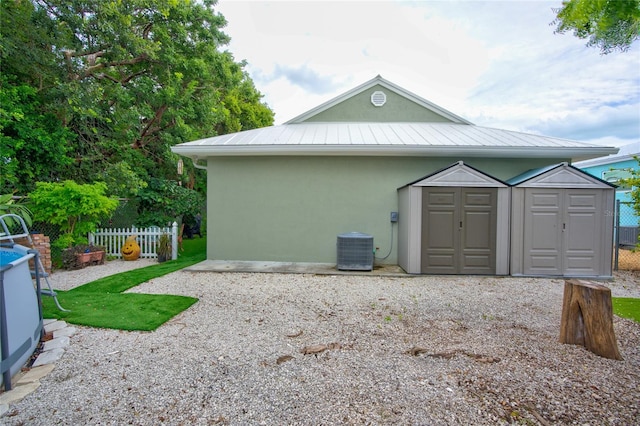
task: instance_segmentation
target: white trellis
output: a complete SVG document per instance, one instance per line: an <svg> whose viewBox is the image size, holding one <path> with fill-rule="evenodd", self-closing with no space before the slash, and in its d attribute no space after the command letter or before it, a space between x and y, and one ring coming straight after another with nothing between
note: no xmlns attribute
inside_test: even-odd
<svg viewBox="0 0 640 426"><path fill-rule="evenodd" d="M160 235L167 234L171 235L172 247L172 259L177 259L178 243L178 226L175 221L171 227L159 228L161 227L139 228L134 227L128 228L98 229L95 233L89 233L89 243L91 244L105 247L107 255L122 258L121 249L128 237L133 235L137 236L136 240L141 249L140 258L157 258L156 247L156 243Z"/></svg>

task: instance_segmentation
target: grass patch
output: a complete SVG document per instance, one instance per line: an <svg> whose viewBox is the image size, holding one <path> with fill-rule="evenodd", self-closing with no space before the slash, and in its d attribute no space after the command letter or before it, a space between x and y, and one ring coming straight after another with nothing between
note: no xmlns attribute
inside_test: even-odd
<svg viewBox="0 0 640 426"><path fill-rule="evenodd" d="M623 298L613 297L612 300L613 310L615 314L621 317L628 318L640 323L640 299L636 298Z"/></svg>
<svg viewBox="0 0 640 426"><path fill-rule="evenodd" d="M63 312L57 309L52 298L43 297L43 317L60 319L72 324L103 328L145 331L152 331L196 302L197 298L173 295L155 295L132 293L123 294L124 291L150 280L184 268L206 259L206 238L184 240L184 251L180 253L178 259L102 278L67 291L57 291L58 299L63 307L71 312Z"/></svg>

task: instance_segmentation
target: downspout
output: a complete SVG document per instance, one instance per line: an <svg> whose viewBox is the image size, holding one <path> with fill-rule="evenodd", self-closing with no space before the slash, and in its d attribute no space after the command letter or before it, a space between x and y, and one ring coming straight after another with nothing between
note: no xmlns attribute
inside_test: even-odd
<svg viewBox="0 0 640 426"><path fill-rule="evenodd" d="M196 156L192 158L193 164L195 168L203 170L207 170L206 158L205 160L202 160L206 163L203 165L198 164L198 161L200 161L200 158Z"/></svg>

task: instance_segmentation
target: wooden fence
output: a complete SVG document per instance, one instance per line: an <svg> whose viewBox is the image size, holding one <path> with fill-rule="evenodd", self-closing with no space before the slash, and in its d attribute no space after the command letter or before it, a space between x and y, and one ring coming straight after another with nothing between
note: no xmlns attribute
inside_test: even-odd
<svg viewBox="0 0 640 426"><path fill-rule="evenodd" d="M141 249L140 258L157 258L156 247L156 243L160 235L167 234L171 235L172 247L172 259L177 259L178 243L178 226L175 221L171 227L159 228L161 227L139 228L134 227L128 228L99 229L94 233L89 233L89 244L104 246L108 256L122 258L121 249L128 237L133 235L137 236L136 240Z"/></svg>

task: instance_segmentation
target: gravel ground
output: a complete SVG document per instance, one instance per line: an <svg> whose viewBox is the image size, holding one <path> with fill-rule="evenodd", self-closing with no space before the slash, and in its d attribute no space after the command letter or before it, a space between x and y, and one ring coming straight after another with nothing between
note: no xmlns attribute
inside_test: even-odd
<svg viewBox="0 0 640 426"><path fill-rule="evenodd" d="M132 291L158 294L171 293L198 297L200 301L153 332L128 332L80 327L60 361L36 391L14 405L0 422L8 425L97 424L173 425L248 424L368 424L491 425L498 424L637 425L640 414L640 324L616 317L614 326L623 362L601 358L577 346L558 343L564 280L523 278L426 276L399 278L231 273L196 273L180 271L145 283ZM70 288L114 271L142 265L118 261L77 271L53 274L52 281L57 288ZM638 275L619 274L609 285L616 296L640 297Z"/></svg>

